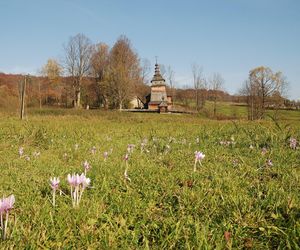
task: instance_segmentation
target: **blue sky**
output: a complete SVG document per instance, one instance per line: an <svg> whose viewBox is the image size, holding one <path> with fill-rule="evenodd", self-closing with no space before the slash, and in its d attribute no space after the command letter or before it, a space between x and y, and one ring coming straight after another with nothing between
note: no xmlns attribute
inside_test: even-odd
<svg viewBox="0 0 300 250"><path fill-rule="evenodd" d="M192 81L191 64L196 63L203 67L205 76L209 77L212 73L217 72L221 74L225 80L224 89L233 94L238 91L247 77L249 70L262 65L267 66L276 71L282 71L289 82L289 98L300 100L300 0L294 0L151 0L25 0L0 0L0 26L1 30L0 43L0 71L8 73L36 73L49 58L61 59L64 55L63 44L67 43L69 37L82 32L95 43L104 42L112 46L120 35L126 35L131 41L140 58L146 58L150 60L153 66L157 55L160 64L170 65L175 72L175 79L178 86L191 85Z"/></svg>

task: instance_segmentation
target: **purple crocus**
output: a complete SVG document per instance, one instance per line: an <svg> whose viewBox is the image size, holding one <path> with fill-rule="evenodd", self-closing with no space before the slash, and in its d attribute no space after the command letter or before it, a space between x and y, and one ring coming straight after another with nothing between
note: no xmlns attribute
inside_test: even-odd
<svg viewBox="0 0 300 250"><path fill-rule="evenodd" d="M297 146L297 142L296 138L291 137L289 141L290 143L290 148L294 150L295 150Z"/></svg>
<svg viewBox="0 0 300 250"><path fill-rule="evenodd" d="M107 160L108 156L108 152L106 150L103 154L104 160L105 162Z"/></svg>
<svg viewBox="0 0 300 250"><path fill-rule="evenodd" d="M83 164L84 169L85 173L86 176L87 172L88 171L91 169L91 165L89 164L87 160L85 160Z"/></svg>
<svg viewBox="0 0 300 250"><path fill-rule="evenodd" d="M20 157L22 157L24 153L24 148L22 147L20 147L18 151Z"/></svg>
<svg viewBox="0 0 300 250"><path fill-rule="evenodd" d="M128 153L132 153L135 146L134 144L128 144L127 147L127 151Z"/></svg>
<svg viewBox="0 0 300 250"><path fill-rule="evenodd" d="M8 223L9 217L9 213L12 208L13 210L13 206L15 202L15 198L14 195L11 195L6 198L2 197L4 198L0 199L0 223L2 231L2 239L5 240L6 238L6 234Z"/></svg>
<svg viewBox="0 0 300 250"><path fill-rule="evenodd" d="M56 191L59 187L60 180L59 177L52 177L54 178L50 178L50 185L52 189L53 194L52 201L54 207L55 205L55 201Z"/></svg>
<svg viewBox="0 0 300 250"><path fill-rule="evenodd" d="M263 147L261 150L261 154L264 155L267 153L267 148Z"/></svg>
<svg viewBox="0 0 300 250"><path fill-rule="evenodd" d="M271 159L268 159L266 162L266 164L268 167L272 167L273 165L273 163Z"/></svg>
<svg viewBox="0 0 300 250"><path fill-rule="evenodd" d="M204 158L205 156L205 154L203 154L203 153L199 151L195 151L194 155L195 154L194 172L196 172L197 165L198 161L201 166L201 162Z"/></svg>
<svg viewBox="0 0 300 250"><path fill-rule="evenodd" d="M14 195L11 195L6 198L4 198L0 199L0 212L1 214L8 213L12 208L13 210L13 206L15 202L15 198Z"/></svg>
<svg viewBox="0 0 300 250"><path fill-rule="evenodd" d="M204 153L203 155L203 153L199 151L195 151L195 159L196 161L200 161L204 159L205 155Z"/></svg>
<svg viewBox="0 0 300 250"><path fill-rule="evenodd" d="M79 205L83 192L90 184L91 180L85 176L86 175L82 173L81 175L77 174L68 174L67 179L70 186L71 191L71 195L72 203L74 207Z"/></svg>
<svg viewBox="0 0 300 250"><path fill-rule="evenodd" d="M53 190L57 190L59 186L60 181L59 177L52 177L54 178L50 178L50 185Z"/></svg>
<svg viewBox="0 0 300 250"><path fill-rule="evenodd" d="M125 162L127 162L129 158L129 155L127 153L124 157Z"/></svg>
<svg viewBox="0 0 300 250"><path fill-rule="evenodd" d="M33 154L34 157L36 158L40 156L40 152L39 151L35 151Z"/></svg>
<svg viewBox="0 0 300 250"><path fill-rule="evenodd" d="M127 168L126 167L124 174L124 176L125 180L131 182L131 179L129 177Z"/></svg>

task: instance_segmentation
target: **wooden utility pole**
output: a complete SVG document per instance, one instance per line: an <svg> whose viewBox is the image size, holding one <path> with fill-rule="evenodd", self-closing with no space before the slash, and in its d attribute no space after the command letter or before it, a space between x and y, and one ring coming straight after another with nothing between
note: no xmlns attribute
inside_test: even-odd
<svg viewBox="0 0 300 250"><path fill-rule="evenodd" d="M24 79L22 86L21 99L21 104L20 117L22 121L24 118L25 102L25 98L26 86L27 76L25 76Z"/></svg>

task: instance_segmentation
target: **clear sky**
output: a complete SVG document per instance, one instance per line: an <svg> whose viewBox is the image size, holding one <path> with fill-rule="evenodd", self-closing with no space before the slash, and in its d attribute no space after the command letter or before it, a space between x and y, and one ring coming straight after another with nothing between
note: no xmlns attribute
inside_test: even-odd
<svg viewBox="0 0 300 250"><path fill-rule="evenodd" d="M104 42L112 46L120 35L126 35L131 41L134 48L141 58L146 58L150 60L153 67L157 55L160 64L170 65L175 72L175 80L179 86L192 85L192 77L191 66L194 62L203 67L205 76L209 77L214 71L221 74L225 80L225 90L233 94L237 92L248 75L249 70L262 65L270 67L273 71L282 71L290 84L289 99L300 99L300 0L47 0L0 0L0 71L7 73L36 73L49 58L62 58L64 54L63 45L67 43L70 36L82 33L89 37L94 43Z"/></svg>

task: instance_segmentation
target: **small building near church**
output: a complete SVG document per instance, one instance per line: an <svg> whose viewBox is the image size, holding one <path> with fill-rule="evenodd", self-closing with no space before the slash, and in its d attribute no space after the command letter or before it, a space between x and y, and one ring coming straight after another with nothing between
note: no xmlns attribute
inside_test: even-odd
<svg viewBox="0 0 300 250"><path fill-rule="evenodd" d="M151 92L150 94L146 96L146 101L145 108L149 109L150 110L156 110L159 112L166 112L172 108L172 97L167 95L167 92L165 80L161 75L159 66L156 62L155 67L155 73L151 81Z"/></svg>
<svg viewBox="0 0 300 250"><path fill-rule="evenodd" d="M145 105L145 103L137 96L135 96L135 97L131 99L129 103L130 107L130 108L139 109L144 109Z"/></svg>

